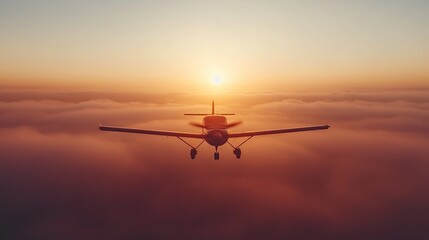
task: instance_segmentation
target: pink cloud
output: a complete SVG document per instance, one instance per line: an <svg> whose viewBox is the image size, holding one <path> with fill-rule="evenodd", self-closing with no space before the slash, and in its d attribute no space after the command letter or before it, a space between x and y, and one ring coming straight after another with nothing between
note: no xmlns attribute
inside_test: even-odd
<svg viewBox="0 0 429 240"><path fill-rule="evenodd" d="M189 159L188 148L173 138L157 137L99 132L96 128L99 121L134 126L158 127L166 126L191 131L181 113L189 111L205 110L206 105L190 105L188 95L181 101L170 103L151 99L129 102L91 98L70 100L53 98L48 100L33 99L0 101L0 187L2 194L0 202L2 233L6 238L70 238L89 239L98 238L147 239L190 238L217 239L221 238L242 239L311 239L318 238L327 239L398 238L423 239L428 236L426 219L428 215L427 188L429 151L427 101L424 96L397 92L378 95L374 93L356 93L318 94L312 99L309 93L291 96L287 94L246 96L245 108L238 109L246 123L240 129L259 128L326 123L334 126L328 131L255 138L243 147L243 159L235 160L228 145L221 148L221 161L212 161L213 148L203 146L194 162ZM171 99L181 100L176 94Z"/></svg>

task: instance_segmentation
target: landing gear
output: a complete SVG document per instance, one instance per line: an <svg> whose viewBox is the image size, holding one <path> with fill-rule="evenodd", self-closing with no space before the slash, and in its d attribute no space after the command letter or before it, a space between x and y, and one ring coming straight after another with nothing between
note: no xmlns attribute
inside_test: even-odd
<svg viewBox="0 0 429 240"><path fill-rule="evenodd" d="M214 160L219 160L219 152L217 152L218 146L215 146L216 152L214 154Z"/></svg>
<svg viewBox="0 0 429 240"><path fill-rule="evenodd" d="M241 146L252 138L254 136L251 136L249 137L236 147L228 141L227 142L233 149L233 154L237 157L235 158L240 159L241 155L241 151L240 146Z"/></svg>
<svg viewBox="0 0 429 240"><path fill-rule="evenodd" d="M241 149L239 148L237 148L233 150L233 152L237 159L240 159L241 155Z"/></svg>
<svg viewBox="0 0 429 240"><path fill-rule="evenodd" d="M191 159L195 159L195 157L197 154L197 149L196 148L192 148L190 151L190 153Z"/></svg>
<svg viewBox="0 0 429 240"><path fill-rule="evenodd" d="M203 142L204 144L205 140L204 140L195 147L194 147L186 141L180 137L178 135L177 138L186 144L190 147L191 147L190 154L191 159L195 159L195 157L197 154L197 148L201 146Z"/></svg>

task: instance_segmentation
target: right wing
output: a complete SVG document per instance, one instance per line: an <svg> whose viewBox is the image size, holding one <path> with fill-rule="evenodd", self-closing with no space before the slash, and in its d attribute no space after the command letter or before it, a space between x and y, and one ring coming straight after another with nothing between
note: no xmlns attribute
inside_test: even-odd
<svg viewBox="0 0 429 240"><path fill-rule="evenodd" d="M287 133L298 132L305 131L322 130L327 129L331 126L327 125L322 125L318 126L314 126L306 127L295 128L277 129L272 130L252 131L247 132L231 133L227 135L231 138L244 137L245 137L274 134Z"/></svg>
<svg viewBox="0 0 429 240"><path fill-rule="evenodd" d="M105 131L124 132L128 133L147 134L151 135L172 136L178 137L193 138L199 138L201 139L205 137L205 135L201 134L190 133L180 132L165 131L153 130L138 129L132 128L117 127L111 126L101 126L100 124L99 128L100 130Z"/></svg>

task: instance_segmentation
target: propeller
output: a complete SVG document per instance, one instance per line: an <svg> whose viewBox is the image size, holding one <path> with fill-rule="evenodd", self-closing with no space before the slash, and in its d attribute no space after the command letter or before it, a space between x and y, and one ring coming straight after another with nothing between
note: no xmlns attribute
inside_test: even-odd
<svg viewBox="0 0 429 240"><path fill-rule="evenodd" d="M229 123L225 125L222 126L226 128L226 129L237 126L243 123L241 122L243 121L234 121L236 122ZM189 125L194 126L200 128L206 128L205 125L204 125L200 123L193 122L189 122Z"/></svg>
<svg viewBox="0 0 429 240"><path fill-rule="evenodd" d="M226 128L229 128L237 126L243 123L242 121L234 121L236 122L228 123L226 126Z"/></svg>
<svg viewBox="0 0 429 240"><path fill-rule="evenodd" d="M194 122L189 122L189 125L194 126L200 128L205 128L205 126L203 124Z"/></svg>

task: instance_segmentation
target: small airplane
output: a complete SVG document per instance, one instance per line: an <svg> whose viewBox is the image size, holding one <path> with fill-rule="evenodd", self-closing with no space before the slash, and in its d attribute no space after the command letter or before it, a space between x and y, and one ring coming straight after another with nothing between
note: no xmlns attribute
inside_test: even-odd
<svg viewBox="0 0 429 240"><path fill-rule="evenodd" d="M219 156L218 147L228 143L233 149L233 153L238 160L241 156L241 146L255 136L306 131L321 130L329 129L330 125L323 125L293 128L274 129L270 130L254 131L232 133L228 133L228 129L243 123L240 121L228 123L225 116L232 115L236 115L233 113L215 113L215 106L213 100L212 105L212 112L209 114L202 113L186 114L183 115L198 116L204 116L202 123L189 122L189 125L197 127L202 129L202 134L182 132L166 131L152 130L129 128L110 126L99 126L99 130L106 131L133 133L154 135L171 136L176 137L182 141L190 147L191 147L190 154L191 159L194 159L197 154L197 149L205 142L215 147L214 159L219 161ZM246 136L246 139L238 145L236 147L227 140L230 138L241 138ZM195 147L183 139L186 138L202 139L202 141Z"/></svg>

